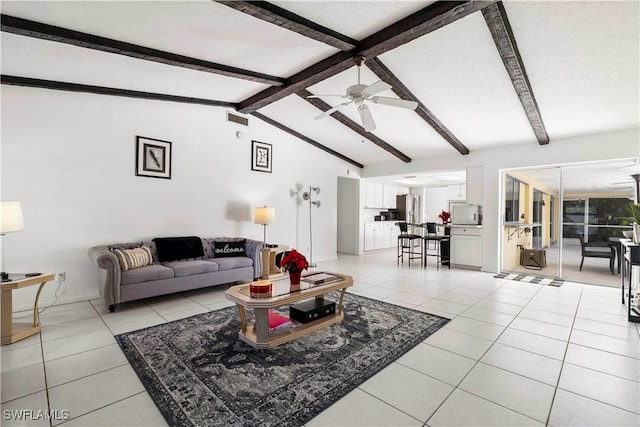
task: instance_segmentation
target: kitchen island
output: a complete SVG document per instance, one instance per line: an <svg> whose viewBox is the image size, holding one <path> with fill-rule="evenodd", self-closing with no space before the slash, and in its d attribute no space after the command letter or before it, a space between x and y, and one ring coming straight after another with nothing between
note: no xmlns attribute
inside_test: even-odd
<svg viewBox="0 0 640 427"><path fill-rule="evenodd" d="M483 230L482 225L464 225L448 224L447 227L450 231L451 238L450 243L451 247L450 260L452 267L465 268L469 269L480 270L482 266L482 244Z"/></svg>

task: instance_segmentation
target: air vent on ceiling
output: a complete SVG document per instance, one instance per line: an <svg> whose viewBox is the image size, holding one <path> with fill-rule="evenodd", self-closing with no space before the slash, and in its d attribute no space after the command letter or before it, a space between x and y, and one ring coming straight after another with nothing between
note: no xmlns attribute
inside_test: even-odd
<svg viewBox="0 0 640 427"><path fill-rule="evenodd" d="M227 112L227 121L237 123L244 126L248 126L248 118L229 112Z"/></svg>

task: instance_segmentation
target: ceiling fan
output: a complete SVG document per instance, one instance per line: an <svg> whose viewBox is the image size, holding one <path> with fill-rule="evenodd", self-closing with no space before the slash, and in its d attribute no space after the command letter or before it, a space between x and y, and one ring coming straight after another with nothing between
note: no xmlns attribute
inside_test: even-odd
<svg viewBox="0 0 640 427"><path fill-rule="evenodd" d="M347 88L345 95L312 95L307 98L336 97L349 99L349 101L339 104L324 112L315 118L316 120L321 119L339 109L352 103L356 105L361 119L363 128L368 132L375 130L376 126L371 113L365 101L375 103L414 110L418 106L417 102L388 97L374 96L376 94L391 88L390 85L380 80L368 86L360 83L360 67L365 60L365 56L355 56L354 61L358 69L358 83Z"/></svg>

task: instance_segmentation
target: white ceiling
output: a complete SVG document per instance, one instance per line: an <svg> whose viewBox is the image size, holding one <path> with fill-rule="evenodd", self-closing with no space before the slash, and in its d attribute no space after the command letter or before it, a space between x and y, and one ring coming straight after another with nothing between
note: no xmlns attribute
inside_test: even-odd
<svg viewBox="0 0 640 427"><path fill-rule="evenodd" d="M504 4L524 64L552 145L557 138L640 127L640 1L509 1ZM337 49L212 1L1 1L4 14L240 68L286 78L338 52ZM471 151L516 144L538 144L481 13L477 12L378 57L431 112ZM208 99L237 103L270 87L265 84L186 69L70 45L1 32L2 74ZM358 41L433 3L429 1L276 1L276 5ZM292 95L261 108L259 112L366 166L374 163L402 161L330 117L313 120L321 111L298 96ZM414 112L381 105L370 106L378 127L373 133L412 159L458 152ZM357 80L356 66L307 88L313 94L341 94ZM460 181L460 171L439 171L441 177L453 173L449 179L422 176L431 183ZM362 70L362 83L369 84L379 80L365 65ZM359 123L354 105L341 111L348 117ZM326 97L325 101L334 106L337 100ZM379 95L396 97L390 90Z"/></svg>

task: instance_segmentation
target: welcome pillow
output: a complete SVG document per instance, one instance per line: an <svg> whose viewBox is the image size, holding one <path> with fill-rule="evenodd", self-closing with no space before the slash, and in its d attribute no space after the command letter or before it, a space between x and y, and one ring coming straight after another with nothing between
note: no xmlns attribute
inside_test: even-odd
<svg viewBox="0 0 640 427"><path fill-rule="evenodd" d="M214 241L214 257L218 258L225 257L242 257L246 256L245 245L247 240L242 240L230 242Z"/></svg>

